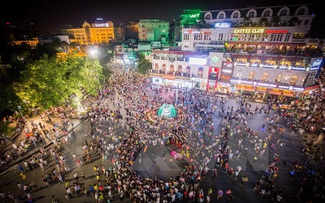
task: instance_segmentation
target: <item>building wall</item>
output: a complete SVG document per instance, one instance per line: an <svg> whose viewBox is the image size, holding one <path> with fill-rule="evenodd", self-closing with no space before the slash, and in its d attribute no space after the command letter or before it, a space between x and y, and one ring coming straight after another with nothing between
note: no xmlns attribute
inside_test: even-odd
<svg viewBox="0 0 325 203"><path fill-rule="evenodd" d="M239 66L235 66L234 68L233 75L234 78L249 79L250 79L251 73L254 72L254 80L259 81L263 80L263 74L268 74L268 82L275 82L276 78L280 75L281 75L281 83L288 84L290 84L291 78L294 76L298 77L298 79L295 85L298 86L303 86L303 83L308 73L309 72L303 71L282 70L269 69L267 68L244 67Z"/></svg>
<svg viewBox="0 0 325 203"><path fill-rule="evenodd" d="M72 28L72 25L71 27L63 28L61 30L62 35L68 35L71 41L71 42L75 42L79 44L92 44L107 43L111 40L115 38L114 31L113 23L110 21L108 21L104 23L95 23L89 24L88 22L84 22L81 28ZM104 27L107 26L109 27Z"/></svg>
<svg viewBox="0 0 325 203"><path fill-rule="evenodd" d="M114 28L112 27L108 27L110 28L89 28L90 40L90 44L107 43L115 37L114 32Z"/></svg>
<svg viewBox="0 0 325 203"><path fill-rule="evenodd" d="M148 20L144 19L146 20L141 20L139 21L138 36L140 41L155 41L162 40L160 39L164 36L168 38L169 30L169 22L157 20L155 19L151 20L151 19Z"/></svg>

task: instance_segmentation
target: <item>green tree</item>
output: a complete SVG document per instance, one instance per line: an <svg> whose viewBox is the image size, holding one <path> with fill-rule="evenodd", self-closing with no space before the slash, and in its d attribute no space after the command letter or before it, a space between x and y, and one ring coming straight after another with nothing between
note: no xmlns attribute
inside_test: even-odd
<svg viewBox="0 0 325 203"><path fill-rule="evenodd" d="M76 57L74 53L64 58L49 57L45 55L40 59L29 65L26 70L22 71L22 82L15 85L15 89L18 95L23 101L28 103L32 107L39 107L45 109L50 107L64 104L68 102L72 103L73 95L81 98L84 93L85 92L92 95L96 95L100 86L99 80L103 78L102 68L97 59L92 59L85 57Z"/></svg>
<svg viewBox="0 0 325 203"><path fill-rule="evenodd" d="M142 59L139 63L137 68L139 73L144 74L149 74L149 70L153 67L152 66L151 62L147 59L143 58L145 59Z"/></svg>

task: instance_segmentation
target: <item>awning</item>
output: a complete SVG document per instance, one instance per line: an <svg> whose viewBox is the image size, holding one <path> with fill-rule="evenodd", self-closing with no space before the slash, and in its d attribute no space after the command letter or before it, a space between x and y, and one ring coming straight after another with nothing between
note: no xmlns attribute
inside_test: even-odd
<svg viewBox="0 0 325 203"><path fill-rule="evenodd" d="M237 90L249 91L254 92L255 91L255 87L253 86L247 85L243 85L237 84L236 87Z"/></svg>
<svg viewBox="0 0 325 203"><path fill-rule="evenodd" d="M282 90L274 89L270 89L268 93L274 95L281 95L282 94Z"/></svg>
<svg viewBox="0 0 325 203"><path fill-rule="evenodd" d="M263 87L258 87L257 86L256 91L261 92L267 92L267 88Z"/></svg>
<svg viewBox="0 0 325 203"><path fill-rule="evenodd" d="M294 92L286 90L283 91L283 96L287 96L292 97L294 96Z"/></svg>

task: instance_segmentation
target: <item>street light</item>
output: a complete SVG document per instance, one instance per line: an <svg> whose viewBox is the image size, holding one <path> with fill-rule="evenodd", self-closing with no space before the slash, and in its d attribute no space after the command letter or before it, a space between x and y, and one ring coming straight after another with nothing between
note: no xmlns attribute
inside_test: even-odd
<svg viewBox="0 0 325 203"><path fill-rule="evenodd" d="M21 115L21 116L25 123L28 133L32 132L29 130L29 129L27 121L25 121L24 117L21 111L21 106L17 106L18 109ZM36 149L37 147L37 145L34 138L30 139L32 140L35 147Z"/></svg>

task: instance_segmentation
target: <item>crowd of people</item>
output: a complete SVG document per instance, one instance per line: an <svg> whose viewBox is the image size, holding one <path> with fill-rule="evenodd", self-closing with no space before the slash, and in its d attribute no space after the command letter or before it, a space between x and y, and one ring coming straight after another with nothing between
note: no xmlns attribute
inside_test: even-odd
<svg viewBox="0 0 325 203"><path fill-rule="evenodd" d="M314 162L309 157L305 163L298 158L289 163L288 177L291 181L299 174L301 186L297 194L288 194L282 188L277 186L279 170L287 170L278 166L284 162L280 155L281 149L287 145L283 142L284 136L298 136L294 131L286 134L284 126L280 125L281 115L272 111L272 101L266 105L253 105L240 97L237 101L237 106L229 105L227 96L220 96L215 93L197 90L177 90L177 94L169 88L161 87L156 88L142 76L131 72L124 72L120 70L114 73L114 77L108 82L104 97L109 100L110 106L96 101L88 113L91 126L90 141L84 140L82 147L82 154L72 154L73 162L80 168L86 163L92 163L92 159L97 156L101 157L103 161L101 166L94 165L94 173L97 183L88 186L79 184L81 180L85 180L85 173L73 173L74 181L72 185L63 178L70 171L66 156L58 152L61 144L69 143L74 139L71 135L65 134L60 142L54 137L50 137L53 141L53 146L50 150L40 149L40 154L27 161L20 168L21 174L25 175L25 170L32 170L37 167L46 168L47 164L45 157L48 153L55 161L55 167L41 177L45 184L50 187L55 181L63 182L66 189L65 197L69 199L78 196L93 196L96 202L114 202L114 195L117 195L122 202L127 198L136 203L149 202L212 202L224 200L230 202L237 198L231 187L226 190L204 183L204 179L209 177L217 182L220 175L227 174L229 179L235 180L241 187L248 187L251 177L245 171L259 171L260 177L252 189L257 195L266 196L273 202L297 202L305 200L312 202L323 199L324 169L324 161ZM166 147L172 152L178 155L176 159L185 160L185 164L179 175L163 178L155 175L144 177L132 167L141 163L148 147L160 149ZM180 113L175 118L160 117L156 115L148 116L165 103L173 105ZM256 128L250 126L249 121L254 117L264 121ZM26 192L28 198L32 200L28 188ZM312 184L312 195L307 195ZM165 154L161 158L168 161ZM57 198L53 197L53 202L58 202ZM217 126L215 117L219 117ZM16 196L10 198L15 201Z"/></svg>

